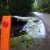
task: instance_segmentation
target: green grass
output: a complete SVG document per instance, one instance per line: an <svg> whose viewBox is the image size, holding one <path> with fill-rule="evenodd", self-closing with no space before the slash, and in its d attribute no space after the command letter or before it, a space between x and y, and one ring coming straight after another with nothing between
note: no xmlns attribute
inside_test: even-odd
<svg viewBox="0 0 50 50"><path fill-rule="evenodd" d="M32 37L27 35L22 35L18 37L12 37L11 40L11 48L17 47L20 43L24 43L28 42L32 40Z"/></svg>

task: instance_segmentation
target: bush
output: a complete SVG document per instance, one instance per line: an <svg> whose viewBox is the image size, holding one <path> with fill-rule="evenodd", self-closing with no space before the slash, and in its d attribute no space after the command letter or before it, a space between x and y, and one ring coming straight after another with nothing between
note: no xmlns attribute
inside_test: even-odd
<svg viewBox="0 0 50 50"><path fill-rule="evenodd" d="M28 12L32 11L32 5L34 1L35 0L8 0L8 3L7 0L0 0L0 14L5 15L11 15L9 14L13 15L17 15L21 16L19 15L23 16L27 14Z"/></svg>
<svg viewBox="0 0 50 50"><path fill-rule="evenodd" d="M10 11L11 15L16 15L23 16L27 15L31 10L32 12L32 5L34 1L35 0L11 0L10 3Z"/></svg>
<svg viewBox="0 0 50 50"><path fill-rule="evenodd" d="M50 12L50 0L36 0L36 3L35 1L33 5L34 11L36 11L45 12L50 13L49 10Z"/></svg>

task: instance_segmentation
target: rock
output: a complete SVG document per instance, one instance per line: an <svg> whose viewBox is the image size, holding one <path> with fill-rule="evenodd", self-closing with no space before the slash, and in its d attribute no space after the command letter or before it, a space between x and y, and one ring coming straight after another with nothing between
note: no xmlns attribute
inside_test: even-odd
<svg viewBox="0 0 50 50"><path fill-rule="evenodd" d="M26 24L24 26L21 31L23 31L27 34L19 36L15 38L15 46L16 50L47 50L46 47L46 41L45 43L46 39L46 36L45 27L43 23L39 18L35 17L29 17L29 19L28 19ZM22 34L22 33L21 32L21 34Z"/></svg>

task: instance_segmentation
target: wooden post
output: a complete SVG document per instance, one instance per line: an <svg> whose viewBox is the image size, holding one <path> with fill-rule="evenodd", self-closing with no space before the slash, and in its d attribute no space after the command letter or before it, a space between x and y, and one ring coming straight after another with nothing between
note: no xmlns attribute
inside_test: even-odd
<svg viewBox="0 0 50 50"><path fill-rule="evenodd" d="M3 16L2 19L2 23L1 36L1 50L10 50L10 34L11 22L11 16Z"/></svg>

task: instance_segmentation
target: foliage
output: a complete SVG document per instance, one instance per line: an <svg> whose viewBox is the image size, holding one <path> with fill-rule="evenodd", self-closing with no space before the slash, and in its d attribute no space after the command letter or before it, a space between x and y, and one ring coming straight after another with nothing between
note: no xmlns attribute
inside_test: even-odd
<svg viewBox="0 0 50 50"><path fill-rule="evenodd" d="M29 35L30 36L26 35L22 35L20 36L11 38L11 48L12 48L19 47L17 46L21 43L23 43L27 42L27 43L32 41L32 37Z"/></svg>
<svg viewBox="0 0 50 50"><path fill-rule="evenodd" d="M50 0L0 0L0 15L11 15L9 14L14 15L25 16L26 15L30 12L32 11L32 7L33 7L33 11L35 11L46 12L50 13Z"/></svg>
<svg viewBox="0 0 50 50"><path fill-rule="evenodd" d="M33 7L34 8L35 7L35 11L46 12L50 13L50 0L36 0L36 2L34 2ZM36 4L36 8L34 5Z"/></svg>
<svg viewBox="0 0 50 50"><path fill-rule="evenodd" d="M9 13L9 6L7 0L0 0L0 15L8 15Z"/></svg>
<svg viewBox="0 0 50 50"><path fill-rule="evenodd" d="M17 15L16 14L19 15L23 16L27 14L28 14L28 11L29 13L32 9L32 5L34 0L11 0L10 3L10 10L12 15L15 15L13 14Z"/></svg>
<svg viewBox="0 0 50 50"><path fill-rule="evenodd" d="M34 1L35 0L0 0L0 11L1 9L0 14L5 14L10 15L8 14L15 15L21 15L21 16L25 15L32 10L32 5Z"/></svg>

